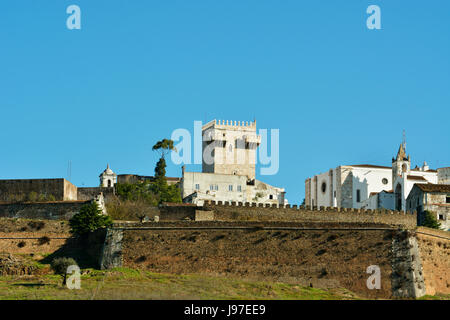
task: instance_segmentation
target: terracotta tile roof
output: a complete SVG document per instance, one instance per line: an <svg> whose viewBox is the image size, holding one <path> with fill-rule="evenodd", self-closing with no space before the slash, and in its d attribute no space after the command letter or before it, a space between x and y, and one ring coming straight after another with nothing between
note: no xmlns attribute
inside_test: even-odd
<svg viewBox="0 0 450 320"><path fill-rule="evenodd" d="M450 192L450 185L448 184L415 184L418 188L424 192L444 192L442 193Z"/></svg>
<svg viewBox="0 0 450 320"><path fill-rule="evenodd" d="M360 167L375 168L388 169L392 169L392 167L380 166L376 165L364 164L361 164L357 165L351 165L349 166L356 167Z"/></svg>
<svg viewBox="0 0 450 320"><path fill-rule="evenodd" d="M427 181L426 179L421 176L408 175L407 178L407 179L412 180L418 180Z"/></svg>

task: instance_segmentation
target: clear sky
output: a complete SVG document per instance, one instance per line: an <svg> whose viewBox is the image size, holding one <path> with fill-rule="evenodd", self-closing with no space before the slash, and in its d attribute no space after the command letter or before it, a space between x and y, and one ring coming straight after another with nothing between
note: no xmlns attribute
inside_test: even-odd
<svg viewBox="0 0 450 320"><path fill-rule="evenodd" d="M169 136L177 128L193 129L193 120L224 119L249 121L256 117L259 128L280 129L280 169L277 175L257 177L270 184L286 188L288 201L299 204L304 198L304 182L306 178L339 165L362 164L390 165L406 129L407 151L412 157L412 167L426 160L432 168L450 166L450 1L362 0L227 0L102 1L98 0L5 0L0 3L0 93L1 126L0 179L67 177L68 160L72 161L72 182L78 186L98 186L98 176L108 163L116 173L153 174L158 155L150 150L155 141ZM372 3L381 7L381 30L368 30L366 8ZM81 9L81 30L68 30L66 7L76 3ZM169 163L167 176L181 176L181 167ZM190 166L187 170L200 170L200 166Z"/></svg>

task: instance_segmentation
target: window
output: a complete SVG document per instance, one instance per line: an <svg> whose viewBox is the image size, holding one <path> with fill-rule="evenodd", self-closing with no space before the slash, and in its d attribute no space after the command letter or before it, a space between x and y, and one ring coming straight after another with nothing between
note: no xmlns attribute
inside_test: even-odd
<svg viewBox="0 0 450 320"><path fill-rule="evenodd" d="M218 185L215 185L215 190L218 191Z"/></svg>
<svg viewBox="0 0 450 320"><path fill-rule="evenodd" d="M111 187L111 180L108 180L108 187Z"/></svg>
<svg viewBox="0 0 450 320"><path fill-rule="evenodd" d="M383 178L382 181L382 182L384 185L388 184L388 179L387 178Z"/></svg>
<svg viewBox="0 0 450 320"><path fill-rule="evenodd" d="M336 199L336 191L334 191L334 196Z"/></svg>
<svg viewBox="0 0 450 320"><path fill-rule="evenodd" d="M269 199L273 199L273 195L269 195Z"/></svg>
<svg viewBox="0 0 450 320"><path fill-rule="evenodd" d="M360 190L358 188L356 191L356 201L358 204L361 200Z"/></svg>
<svg viewBox="0 0 450 320"><path fill-rule="evenodd" d="M195 184L195 189L198 190L200 189L200 185L199 184Z"/></svg>
<svg viewBox="0 0 450 320"><path fill-rule="evenodd" d="M233 191L233 185L229 185L229 191Z"/></svg>
<svg viewBox="0 0 450 320"><path fill-rule="evenodd" d="M211 184L210 186L210 190L213 191L214 189L214 185Z"/></svg>
<svg viewBox="0 0 450 320"><path fill-rule="evenodd" d="M322 182L321 189L322 193L325 193L326 192L326 188L327 188L326 182Z"/></svg>
<svg viewBox="0 0 450 320"><path fill-rule="evenodd" d="M446 196L446 203L450 203L450 196Z"/></svg>
<svg viewBox="0 0 450 320"><path fill-rule="evenodd" d="M240 192L242 191L242 189L241 185L238 185L237 187L237 191Z"/></svg>
<svg viewBox="0 0 450 320"><path fill-rule="evenodd" d="M438 217L439 220L444 220L444 215L443 214L439 214Z"/></svg>

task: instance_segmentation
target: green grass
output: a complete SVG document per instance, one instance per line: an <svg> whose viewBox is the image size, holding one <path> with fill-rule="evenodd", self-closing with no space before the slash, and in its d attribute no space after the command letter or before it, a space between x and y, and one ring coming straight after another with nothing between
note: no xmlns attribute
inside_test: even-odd
<svg viewBox="0 0 450 320"><path fill-rule="evenodd" d="M26 276L0 276L0 299L25 300L30 299L34 300L57 299L61 300L118 299L188 299L235 300L245 299L250 300L327 300L360 299L357 295L345 289L323 289L304 287L293 284L244 280L235 278L199 275L182 275L155 273L127 268L117 268L107 271L83 268L81 278L81 290L72 290L62 286L62 276L49 274ZM450 299L450 295L423 296L421 300ZM49 266L35 262L38 267L43 269Z"/></svg>
<svg viewBox="0 0 450 320"><path fill-rule="evenodd" d="M32 299L156 299L229 299L294 299L298 300L337 299L357 299L357 296L345 290L324 290L313 288L306 288L288 284L271 282L258 282L210 276L161 274L124 268L119 268L109 271L102 271L90 269L84 270L81 279L81 290L71 290L62 286L62 280L60 276L50 274L38 276L10 276L0 277L0 299L11 299L15 300Z"/></svg>

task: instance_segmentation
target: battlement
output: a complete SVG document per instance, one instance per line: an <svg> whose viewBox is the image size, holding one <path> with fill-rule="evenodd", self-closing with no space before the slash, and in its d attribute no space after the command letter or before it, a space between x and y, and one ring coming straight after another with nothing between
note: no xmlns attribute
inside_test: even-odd
<svg viewBox="0 0 450 320"><path fill-rule="evenodd" d="M203 125L202 130L204 130L212 127L217 128L229 129L233 128L237 128L256 129L256 120L252 121L245 121L225 120L219 120L215 119Z"/></svg>
<svg viewBox="0 0 450 320"><path fill-rule="evenodd" d="M322 206L318 207L314 206L313 207L306 205L292 205L288 204L284 205L280 204L258 203L252 202L241 202L227 201L205 200L205 206L214 206L247 207L269 208L301 210L312 211L337 212L349 212L367 214L375 214L373 213L386 214L411 215L411 213L407 213L402 211L383 209L374 210L370 209L341 208L335 207L326 207ZM412 213L416 215L416 212Z"/></svg>
<svg viewBox="0 0 450 320"><path fill-rule="evenodd" d="M322 222L368 223L381 223L389 225L395 225L407 228L414 228L417 224L417 213L408 213L401 211L383 210L375 210L355 209L331 207L313 207L300 205L284 205L243 202L227 202L208 200L201 209L214 212L214 220L219 221L295 221Z"/></svg>

